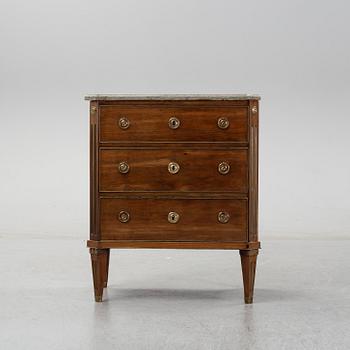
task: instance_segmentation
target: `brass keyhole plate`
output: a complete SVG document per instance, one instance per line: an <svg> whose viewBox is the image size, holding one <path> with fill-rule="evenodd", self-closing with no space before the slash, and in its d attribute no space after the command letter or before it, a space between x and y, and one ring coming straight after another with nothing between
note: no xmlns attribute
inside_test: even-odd
<svg viewBox="0 0 350 350"><path fill-rule="evenodd" d="M168 169L169 173L174 174L178 173L180 169L180 167L178 163L174 162L170 162L168 165Z"/></svg>
<svg viewBox="0 0 350 350"><path fill-rule="evenodd" d="M175 117L171 117L169 120L168 124L171 129L177 129L180 125L180 121L179 119Z"/></svg>
<svg viewBox="0 0 350 350"><path fill-rule="evenodd" d="M173 223L174 224L178 222L180 217L178 213L174 212L169 212L168 217L168 221L169 223Z"/></svg>

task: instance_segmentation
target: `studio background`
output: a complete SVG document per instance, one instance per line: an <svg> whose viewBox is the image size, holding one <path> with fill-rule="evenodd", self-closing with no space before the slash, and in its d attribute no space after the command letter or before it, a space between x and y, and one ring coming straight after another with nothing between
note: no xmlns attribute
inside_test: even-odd
<svg viewBox="0 0 350 350"><path fill-rule="evenodd" d="M350 146L349 129L350 57L348 16L350 8L348 1L159 1L26 1L2 0L0 17L0 82L1 110L0 235L14 237L20 235L87 239L88 235L88 103L82 99L86 93L256 93L262 95L260 115L260 238L348 238L350 230L349 211L350 176L349 153Z"/></svg>
<svg viewBox="0 0 350 350"><path fill-rule="evenodd" d="M158 350L222 350L238 348L248 350L350 350L350 219L350 136L350 46L349 1L253 0L181 0L175 1L147 0L68 0L0 0L0 346L0 350L81 350ZM124 93L147 94L170 93L245 93L261 95L260 114L260 239L263 247L259 252L253 304L244 304L241 266L238 252L229 250L119 249L112 250L108 283L102 304L94 301L90 258L86 244L89 233L89 106L84 94Z"/></svg>

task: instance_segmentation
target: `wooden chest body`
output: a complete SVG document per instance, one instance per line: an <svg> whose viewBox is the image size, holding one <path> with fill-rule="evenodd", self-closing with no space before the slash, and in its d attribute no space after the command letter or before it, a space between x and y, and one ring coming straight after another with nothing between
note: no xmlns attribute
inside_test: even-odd
<svg viewBox="0 0 350 350"><path fill-rule="evenodd" d="M110 248L240 249L246 303L252 303L256 260L260 245L258 238L258 97L245 95L181 95L139 96L115 95L103 96L86 96L90 103L90 238L88 244L91 254L96 302L102 300L103 288L107 286Z"/></svg>

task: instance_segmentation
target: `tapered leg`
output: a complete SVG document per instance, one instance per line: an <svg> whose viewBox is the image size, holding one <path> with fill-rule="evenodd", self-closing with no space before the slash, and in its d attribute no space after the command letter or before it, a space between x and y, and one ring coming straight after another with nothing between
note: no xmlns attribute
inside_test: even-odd
<svg viewBox="0 0 350 350"><path fill-rule="evenodd" d="M104 288L106 288L108 283L109 266L110 254L110 249L107 249L107 257L106 268L105 273L104 284Z"/></svg>
<svg viewBox="0 0 350 350"><path fill-rule="evenodd" d="M254 286L256 266L258 252L257 248L252 250L240 250L241 262L244 287L244 299L246 304L251 304L253 301Z"/></svg>
<svg viewBox="0 0 350 350"><path fill-rule="evenodd" d="M90 248L91 259L92 265L93 280L94 286L95 302L102 302L103 289L106 282L106 279L108 267L109 253L109 249L104 249Z"/></svg>

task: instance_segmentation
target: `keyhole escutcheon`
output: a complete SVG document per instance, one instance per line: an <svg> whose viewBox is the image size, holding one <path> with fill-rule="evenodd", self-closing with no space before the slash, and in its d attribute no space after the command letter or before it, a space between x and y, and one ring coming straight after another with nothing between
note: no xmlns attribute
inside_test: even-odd
<svg viewBox="0 0 350 350"><path fill-rule="evenodd" d="M178 173L180 169L180 167L178 163L174 162L170 162L168 165L168 169L169 173L174 174Z"/></svg>
<svg viewBox="0 0 350 350"><path fill-rule="evenodd" d="M168 222L174 224L178 222L180 217L178 213L174 212L169 212L168 217Z"/></svg>

